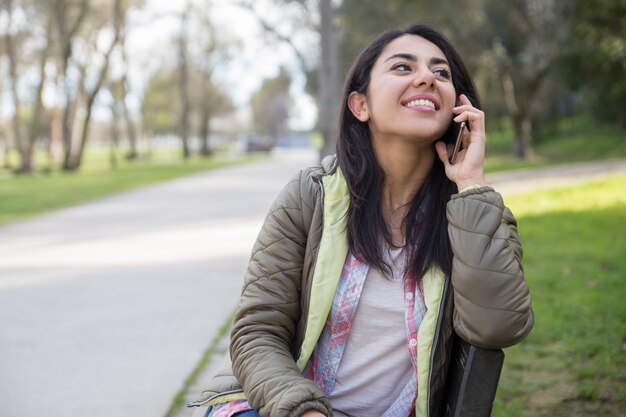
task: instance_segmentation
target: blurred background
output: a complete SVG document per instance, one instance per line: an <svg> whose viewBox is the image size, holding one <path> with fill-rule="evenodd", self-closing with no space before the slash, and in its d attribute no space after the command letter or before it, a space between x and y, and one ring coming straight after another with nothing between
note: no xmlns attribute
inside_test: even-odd
<svg viewBox="0 0 626 417"><path fill-rule="evenodd" d="M510 350L494 411L499 416L626 416L626 311L624 306L626 187L625 173L609 174L602 164L626 158L626 8L624 0L391 0L176 0L0 0L0 222L5 224L133 188L230 165L254 164L293 150L311 152L315 157L294 160L312 162L334 150L339 92L346 71L361 47L377 32L415 22L430 24L445 33L463 56L476 81L487 116L489 173L557 167L574 163L591 163L608 173L603 178L567 188L513 196L507 201L520 219L522 237L527 248L527 271L538 314L537 328L527 343Z"/></svg>
<svg viewBox="0 0 626 417"><path fill-rule="evenodd" d="M570 155L547 143L583 130L593 132L593 140L608 141L612 130L622 134L626 125L626 102L624 2L615 0L562 1L552 0L486 0L438 1L436 7L425 1L298 1L264 0L257 1L57 0L3 0L0 18L0 164L3 174L80 170L97 154L106 155L111 169L130 161L157 160L161 158L188 159L235 152L268 150L275 146L301 146L312 142L324 154L333 152L338 91L347 68L361 46L378 31L418 21L436 26L450 38L467 61L477 81L493 136L492 151L527 161L588 158L584 143L577 142L576 154Z"/></svg>

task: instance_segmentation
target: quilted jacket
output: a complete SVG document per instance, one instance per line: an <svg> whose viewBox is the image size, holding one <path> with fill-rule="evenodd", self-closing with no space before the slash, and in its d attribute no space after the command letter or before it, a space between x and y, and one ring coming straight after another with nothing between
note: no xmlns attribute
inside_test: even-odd
<svg viewBox="0 0 626 417"><path fill-rule="evenodd" d="M348 250L345 221L349 200L347 185L334 156L324 158L322 166L302 171L287 184L271 207L253 249L231 335L230 352L232 365L212 378L201 399L189 406L208 406L238 399L246 399L262 416L281 417L298 417L308 409L315 409L332 417L332 406L315 383L303 377L301 371L308 361L326 320ZM415 411L418 417L437 417L443 389L454 331L466 341L483 348L503 348L519 342L528 334L533 324L530 296L521 265L522 251L513 214L504 206L500 195L488 186L454 194L447 205L448 231L454 256L451 278L436 270L431 270L422 278L427 312L420 326L418 342L418 394Z"/></svg>

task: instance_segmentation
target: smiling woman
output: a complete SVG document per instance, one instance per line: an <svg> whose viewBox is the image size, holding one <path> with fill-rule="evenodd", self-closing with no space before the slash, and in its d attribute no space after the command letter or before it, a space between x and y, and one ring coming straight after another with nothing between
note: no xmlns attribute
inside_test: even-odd
<svg viewBox="0 0 626 417"><path fill-rule="evenodd" d="M479 106L475 87L460 57L446 39L427 26L413 25L406 29L381 33L360 53L347 76L343 91L337 154L323 160L321 166L303 170L288 183L271 208L253 250L231 336L232 367L215 377L203 398L192 405L207 406L212 417L236 416L309 417L329 416L394 417L443 415L442 399L454 334L477 346L492 349L515 345L527 335L533 324L530 297L521 266L522 251L514 217L504 205L500 195L484 183L485 117ZM466 122L470 128L454 166L447 161L457 122Z"/></svg>

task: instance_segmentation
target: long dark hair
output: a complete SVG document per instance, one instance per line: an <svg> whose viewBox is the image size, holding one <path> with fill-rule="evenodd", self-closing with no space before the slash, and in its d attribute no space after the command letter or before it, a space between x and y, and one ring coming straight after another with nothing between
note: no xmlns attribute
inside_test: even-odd
<svg viewBox="0 0 626 417"><path fill-rule="evenodd" d="M435 44L444 54L449 63L456 95L465 94L475 107L480 107L476 89L467 69L457 52L444 36L427 26L416 24L401 30L391 30L379 34L360 52L349 71L343 88L337 147L338 163L347 181L350 194L350 202L347 214L347 227L350 249L357 258L382 271L389 271L390 267L384 260L381 238L391 243L391 235L382 215L381 198L384 174L374 155L371 143L371 135L368 125L355 118L348 106L348 96L355 91L366 96L369 86L371 69L387 44L404 35L417 35ZM443 165L434 152L434 163L424 183L412 201L404 223L406 244L410 248L408 270L420 279L430 267L438 267L447 275L451 274L452 255L447 230L446 205L456 188L455 184L447 178ZM447 143L452 143L454 132L452 119L450 126L440 139Z"/></svg>

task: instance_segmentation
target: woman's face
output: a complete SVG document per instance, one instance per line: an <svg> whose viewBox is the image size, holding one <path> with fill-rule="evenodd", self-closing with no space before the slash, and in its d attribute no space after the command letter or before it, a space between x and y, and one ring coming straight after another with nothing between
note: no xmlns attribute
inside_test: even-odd
<svg viewBox="0 0 626 417"><path fill-rule="evenodd" d="M418 35L403 35L389 43L384 49L371 70L369 87L365 98L355 93L350 107L357 118L368 123L374 140L386 140L401 139L413 142L431 143L442 136L449 126L456 100L455 90L452 81L450 67L444 54L436 45ZM359 109L359 96L363 107Z"/></svg>

